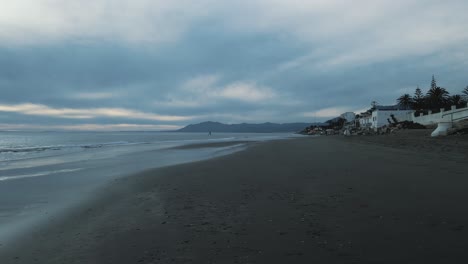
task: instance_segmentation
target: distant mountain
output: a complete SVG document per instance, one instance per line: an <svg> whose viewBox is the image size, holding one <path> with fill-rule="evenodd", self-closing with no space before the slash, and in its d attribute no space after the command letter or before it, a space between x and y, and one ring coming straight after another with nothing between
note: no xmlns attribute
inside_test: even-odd
<svg viewBox="0 0 468 264"><path fill-rule="evenodd" d="M273 123L251 124L244 123L240 124L225 124L217 122L210 122L212 121L196 124L192 124L185 127L176 131L179 132L222 132L245 133L263 133L286 132L298 132L311 125L310 123L291 123L279 124Z"/></svg>

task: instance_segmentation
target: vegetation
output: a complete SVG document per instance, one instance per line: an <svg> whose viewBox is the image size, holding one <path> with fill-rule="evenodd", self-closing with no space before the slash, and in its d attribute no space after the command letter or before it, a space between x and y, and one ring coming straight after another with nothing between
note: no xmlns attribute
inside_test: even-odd
<svg viewBox="0 0 468 264"><path fill-rule="evenodd" d="M466 102L463 98L463 96L457 94L455 95L450 96L449 101L451 105L455 105L458 107L456 108L463 107L466 103Z"/></svg>
<svg viewBox="0 0 468 264"><path fill-rule="evenodd" d="M466 86L464 90L462 92L463 96L466 101L468 101L468 86Z"/></svg>
<svg viewBox="0 0 468 264"><path fill-rule="evenodd" d="M406 109L425 110L437 110L441 108L447 108L453 105L457 105L457 108L461 107L466 106L468 99L468 86L463 90L461 95L459 94L451 95L445 88L437 86L437 82L433 74L430 88L425 95L421 89L417 87L413 96L408 94L404 94L397 98L398 105Z"/></svg>
<svg viewBox="0 0 468 264"><path fill-rule="evenodd" d="M410 94L405 94L401 96L397 99L399 105L405 108L406 109L411 109L413 107L414 103L413 99Z"/></svg>
<svg viewBox="0 0 468 264"><path fill-rule="evenodd" d="M425 97L418 85L415 91L415 93L413 97L413 103L412 107L416 109L423 109L425 105Z"/></svg>
<svg viewBox="0 0 468 264"><path fill-rule="evenodd" d="M437 87L431 87L431 89L427 92L426 97L426 101L428 105L430 107L435 109L445 107L449 102L449 92L444 88L439 87L435 86Z"/></svg>

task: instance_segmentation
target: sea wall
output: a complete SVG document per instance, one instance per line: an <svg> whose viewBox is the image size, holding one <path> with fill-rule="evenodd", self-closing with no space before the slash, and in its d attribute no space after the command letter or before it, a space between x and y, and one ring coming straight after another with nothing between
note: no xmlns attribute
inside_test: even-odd
<svg viewBox="0 0 468 264"><path fill-rule="evenodd" d="M411 120L416 123L424 125L436 125L441 122L456 122L468 117L468 106L461 108L456 109L456 106L451 106L450 111L442 108L438 113L433 113L433 111L428 111L426 115L426 113L419 113L415 112L410 114L411 116Z"/></svg>

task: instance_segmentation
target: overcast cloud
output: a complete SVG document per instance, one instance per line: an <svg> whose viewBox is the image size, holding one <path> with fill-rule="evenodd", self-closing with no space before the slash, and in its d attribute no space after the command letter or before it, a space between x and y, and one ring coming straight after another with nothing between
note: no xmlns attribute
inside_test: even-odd
<svg viewBox="0 0 468 264"><path fill-rule="evenodd" d="M382 104L393 104L399 95L406 92L412 93L418 84L424 90L429 86L431 75L435 74L439 85L447 88L452 93L458 93L468 85L468 15L468 2L461 0L437 1L433 0L351 1L316 0L312 1L287 0L242 0L236 1L192 0L115 0L71 1L49 0L0 0L0 129L122 129L151 130L172 129L191 123L209 120L231 123L240 122L288 122L325 120L342 112L366 109L374 99Z"/></svg>

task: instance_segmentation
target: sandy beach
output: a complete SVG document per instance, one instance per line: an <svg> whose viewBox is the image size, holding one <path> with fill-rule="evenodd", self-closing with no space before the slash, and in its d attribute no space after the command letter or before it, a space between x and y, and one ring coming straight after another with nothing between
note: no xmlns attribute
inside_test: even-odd
<svg viewBox="0 0 468 264"><path fill-rule="evenodd" d="M463 136L440 139L427 138L427 131L405 131L396 135L359 137L315 137L254 143L246 150L210 160L151 170L116 180L101 190L89 201L58 216L21 239L0 246L0 263L67 263L308 263L466 263L468 259L468 212L466 204L468 200L467 155L467 138Z"/></svg>

